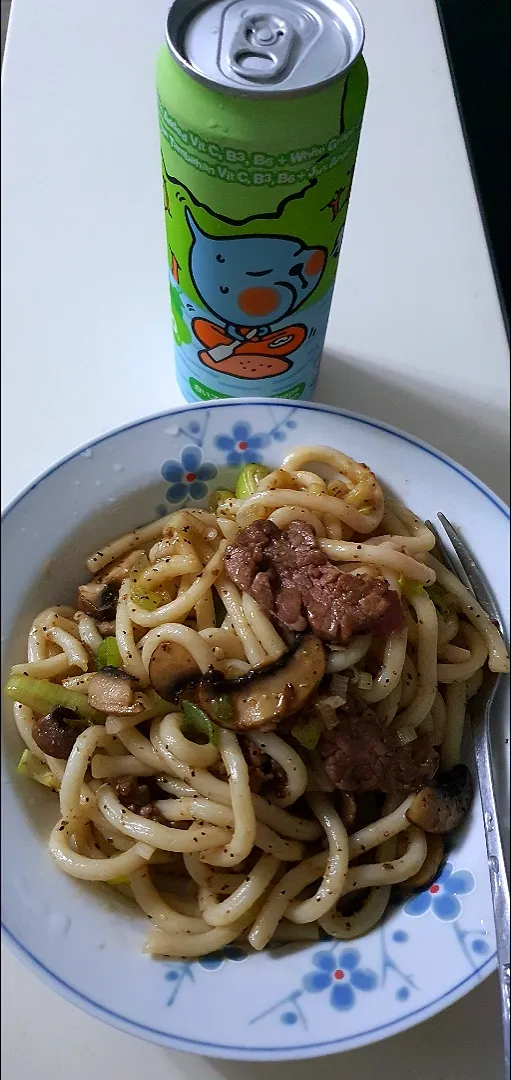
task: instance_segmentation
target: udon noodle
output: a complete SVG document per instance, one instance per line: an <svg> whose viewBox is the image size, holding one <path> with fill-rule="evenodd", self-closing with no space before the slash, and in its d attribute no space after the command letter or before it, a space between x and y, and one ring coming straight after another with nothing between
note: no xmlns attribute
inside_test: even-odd
<svg viewBox="0 0 511 1080"><path fill-rule="evenodd" d="M407 507L385 495L371 469L330 448L305 446L292 451L274 471L250 466L236 493L218 492L210 509L186 507L101 547L86 562L92 581L81 589L79 607L54 605L36 617L29 631L27 661L14 667L6 691L15 699L14 717L25 747L18 770L56 791L61 813L49 837L49 853L63 872L86 881L101 881L131 897L148 917L147 949L157 956L198 957L241 939L258 951L273 942L317 940L321 930L341 940L367 933L384 915L393 886L410 887L430 881L443 857L442 833L457 823L467 779L459 764L467 701L478 691L486 664L495 673L509 670L501 635L464 586L440 561L433 534ZM269 520L283 533L295 522L308 529L322 558L351 577L380 584L399 597L402 625L387 633L355 633L345 642L308 632L295 637L227 572L226 553L249 525ZM349 710L354 725L371 723L391 741L393 755L421 744L438 755L440 773L422 786L380 791L372 783L338 784L324 749ZM309 693L305 662L311 640L322 655L322 676ZM281 690L273 719L268 712L272 698L265 678L276 680ZM241 711L236 715L229 698L230 681ZM449 795L449 775L459 787Z"/></svg>

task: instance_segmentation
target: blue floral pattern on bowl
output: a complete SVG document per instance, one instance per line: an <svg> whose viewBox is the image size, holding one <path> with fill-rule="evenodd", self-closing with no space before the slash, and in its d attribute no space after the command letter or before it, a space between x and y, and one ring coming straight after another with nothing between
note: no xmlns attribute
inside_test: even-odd
<svg viewBox="0 0 511 1080"><path fill-rule="evenodd" d="M317 993L329 988L329 1000L332 1007L338 1010L347 1010L354 1006L356 998L356 991L372 991L378 986L378 976L374 971L361 967L361 953L355 948L345 948L338 954L323 950L314 953L312 957L313 970L306 974L303 979L303 988L310 993Z"/></svg>
<svg viewBox="0 0 511 1080"><path fill-rule="evenodd" d="M203 446L208 442L210 456L220 456L219 467L240 468L245 464L262 462L265 450L272 446L273 442L282 443L298 425L293 416L297 410L293 407L284 410L268 409L267 430L254 430L251 423L243 419L236 420L226 432L221 431L212 437L209 432L211 416L210 410L202 410L199 420L192 419L168 429L165 433L174 439L185 439L187 443L179 450L180 460L172 457L163 463L160 471L163 478L169 485L164 495L165 501L155 506L155 516L160 517L169 514L169 505L175 509L193 503L204 503L216 488L222 486L218 467L211 460L204 460Z"/></svg>
<svg viewBox="0 0 511 1080"><path fill-rule="evenodd" d="M175 1004L184 983L194 983L196 975L200 969L204 971L215 972L222 968L226 962L239 962L247 959L248 954L247 950L235 945L229 945L214 953L203 956L193 963L186 961L178 961L169 965L165 973L165 980L172 984L172 990L167 1002L168 1007Z"/></svg>
<svg viewBox="0 0 511 1080"><path fill-rule="evenodd" d="M199 958L197 962L201 968L211 971L218 970L226 962L240 962L246 960L248 955L247 950L235 945L230 945L214 953Z"/></svg>
<svg viewBox="0 0 511 1080"><path fill-rule="evenodd" d="M214 437L214 447L225 455L225 465L232 467L240 467L245 464L252 463L260 463L262 459L261 451L271 446L272 442L284 442L291 431L295 429L297 425L293 417L295 409L287 410L283 419L279 414L267 431L254 433L250 423L242 420L234 423L229 434L220 434ZM271 408L269 413L273 420Z"/></svg>
<svg viewBox="0 0 511 1080"><path fill-rule="evenodd" d="M420 916L431 910L436 917L442 921L451 922L459 918L462 911L462 905L459 897L469 894L475 887L475 881L471 872L467 870L460 870L454 871L452 864L447 862L440 873L428 888L414 895L404 906L404 912L411 916Z"/></svg>
<svg viewBox="0 0 511 1080"><path fill-rule="evenodd" d="M203 453L201 447L191 445L183 448L181 452L181 460L169 459L162 465L161 474L170 485L165 496L168 502L172 504L179 504L189 499L193 501L200 502L208 496L209 490L208 483L216 478L218 470L214 464L203 460Z"/></svg>
<svg viewBox="0 0 511 1080"><path fill-rule="evenodd" d="M260 463L260 451L269 445L271 441L270 435L262 433L253 434L251 424L244 422L238 422L233 425L230 434L217 435L215 439L215 447L225 455L226 465L234 467L250 463Z"/></svg>

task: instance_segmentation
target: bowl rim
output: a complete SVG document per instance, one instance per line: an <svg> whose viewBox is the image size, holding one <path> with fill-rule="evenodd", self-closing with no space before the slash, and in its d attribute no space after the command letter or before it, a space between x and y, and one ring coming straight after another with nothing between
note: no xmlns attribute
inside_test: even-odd
<svg viewBox="0 0 511 1080"><path fill-rule="evenodd" d="M130 1035L185 1052L205 1053L212 1057L237 1060L288 1060L312 1058L366 1045L408 1029L433 1016L462 997L495 970L497 964L496 953L487 958L480 966L432 1002L421 1006L402 1016L356 1034L316 1043L296 1044L292 1047L246 1047L206 1042L196 1038L191 1039L142 1024L126 1017L95 1001L68 983L38 959L13 933L2 919L1 926L3 940L13 954L57 993L96 1018ZM86 450L91 449L122 433L185 413L211 409L239 407L245 405L275 408L289 408L291 403L271 398L249 398L188 403L128 422L83 443L48 467L7 503L1 514L2 529L11 512L36 488L46 479ZM386 422L349 410L313 402L293 402L291 407L304 412L326 413L342 417L391 435L429 454L459 474L490 501L509 522L510 512L504 501L472 473L454 459L420 438Z"/></svg>
<svg viewBox="0 0 511 1080"><path fill-rule="evenodd" d="M149 415L116 427L79 445L40 473L6 504L1 513L2 524L13 509L33 490L44 480L84 451L95 447L115 436L153 422L191 411L234 407L246 405L263 406L274 408L291 407L303 411L321 412L341 416L396 436L406 443L416 446L447 465L466 479L483 494L509 519L511 511L504 501L487 485L453 458L424 440L396 426L361 413L346 409L313 402L293 402L291 406L284 399L280 400L262 397L247 397L225 400L221 399L208 402L187 403Z"/></svg>
<svg viewBox="0 0 511 1080"><path fill-rule="evenodd" d="M408 1030L432 1018L463 997L492 974L497 969L497 957L496 952L486 959L483 964L432 1002L425 1004L395 1020L380 1024L359 1033L317 1043L304 1043L285 1048L268 1046L254 1047L224 1045L178 1035L142 1024L126 1017L93 1000L59 977L24 947L2 922L2 938L12 954L18 958L26 968L36 973L41 980L63 998L97 1019L125 1033L149 1042L186 1053L194 1053L224 1060L255 1061L274 1061L297 1060L327 1056L347 1050L361 1048Z"/></svg>

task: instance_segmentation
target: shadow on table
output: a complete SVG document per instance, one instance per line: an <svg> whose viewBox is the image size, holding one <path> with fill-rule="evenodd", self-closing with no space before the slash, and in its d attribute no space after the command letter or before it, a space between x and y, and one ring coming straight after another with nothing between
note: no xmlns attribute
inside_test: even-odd
<svg viewBox="0 0 511 1080"><path fill-rule="evenodd" d="M439 391L435 385L415 377L411 371L407 377L396 376L374 361L346 356L327 349L324 351L315 401L360 412L403 429L423 439L457 460L489 486L505 501L509 501L509 433L508 402L504 400L501 409L490 406L484 407L460 391Z"/></svg>

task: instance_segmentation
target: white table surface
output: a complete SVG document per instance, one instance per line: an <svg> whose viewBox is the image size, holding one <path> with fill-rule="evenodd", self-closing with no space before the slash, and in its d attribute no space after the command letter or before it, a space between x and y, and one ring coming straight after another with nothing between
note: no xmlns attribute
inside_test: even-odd
<svg viewBox="0 0 511 1080"><path fill-rule="evenodd" d="M180 402L173 371L154 84L154 58L163 35L167 0L14 0L4 60L2 106L2 479L4 504L36 475L74 447L108 429ZM451 86L434 0L359 0L366 25L370 89L349 216L317 399L378 416L421 436L459 460L507 498L508 348ZM3 951L3 1062L5 1080L107 1077L111 1080L161 1080L303 1080L313 1075L314 1063L267 1065L219 1062L171 1053L110 1029L61 1000ZM410 1080L501 1080L498 992L494 976L463 1000L430 1022L372 1047L322 1061L323 1080L346 1074L353 1080Z"/></svg>

